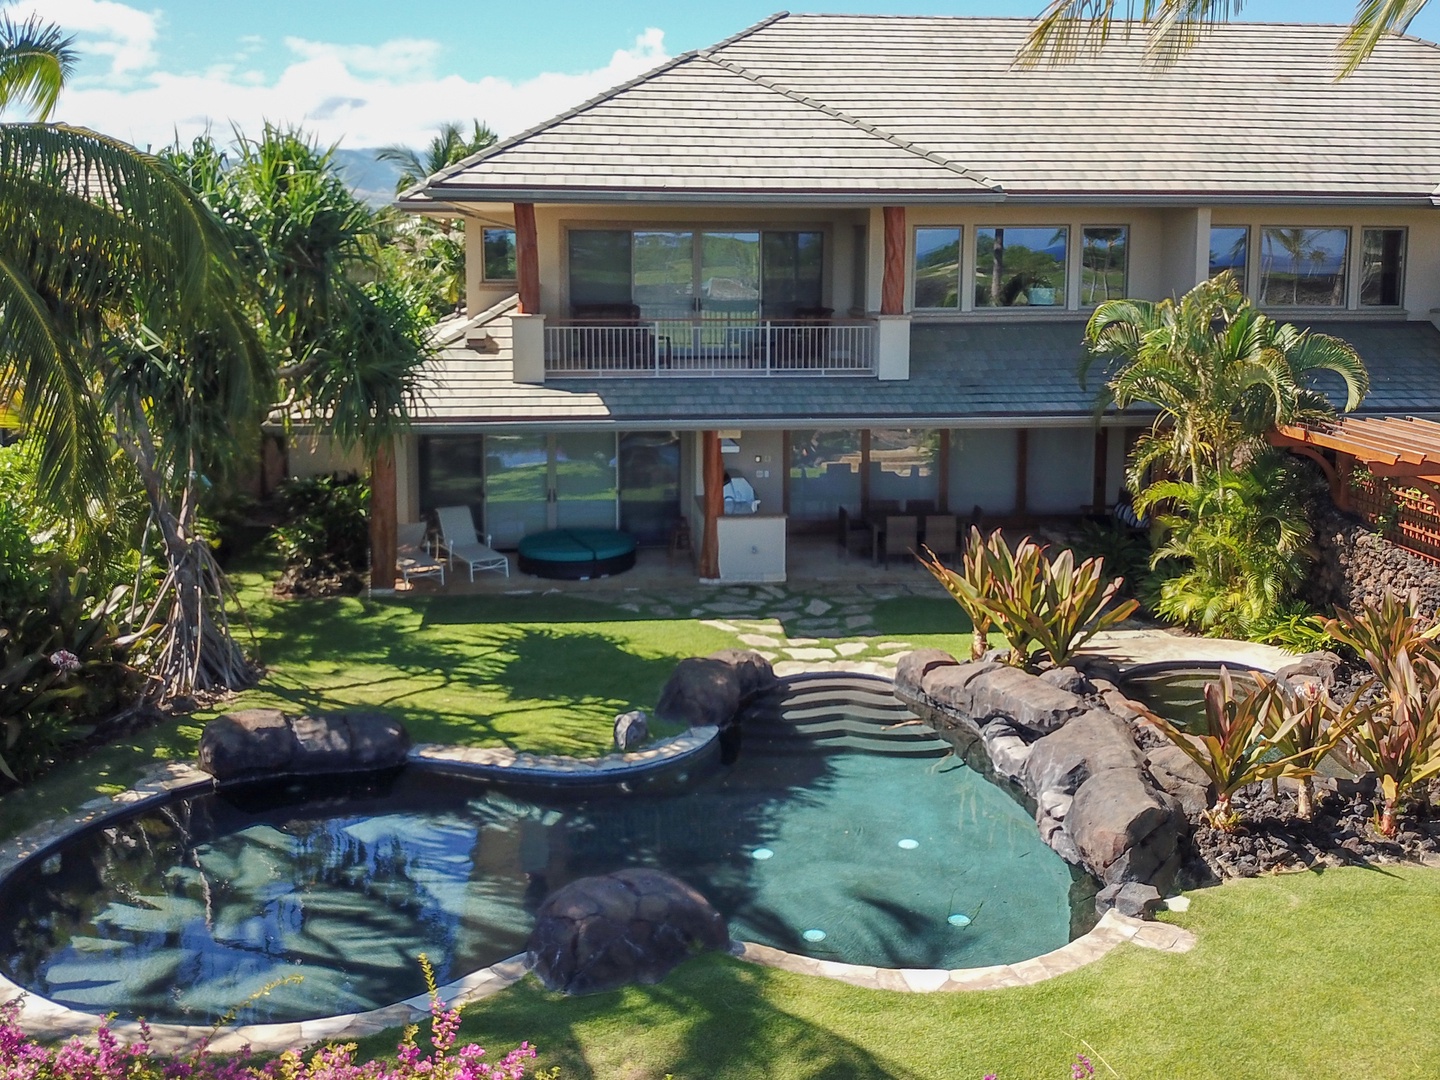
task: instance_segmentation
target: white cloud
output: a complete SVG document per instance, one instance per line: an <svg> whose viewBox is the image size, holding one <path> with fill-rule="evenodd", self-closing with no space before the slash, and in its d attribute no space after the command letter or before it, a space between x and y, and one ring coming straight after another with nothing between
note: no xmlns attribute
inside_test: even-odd
<svg viewBox="0 0 1440 1080"><path fill-rule="evenodd" d="M62 95L55 118L90 127L144 146L167 145L178 134L185 141L208 128L227 138L232 124L251 134L265 122L302 125L325 142L342 141L347 148L424 144L442 122L480 119L503 136L521 131L667 60L663 30L649 29L595 70L573 73L546 72L518 82L492 76L475 79L434 73L442 47L435 40L398 38L375 45L352 46L294 38L284 39L290 62L275 76L253 70L254 37L236 41L231 59L194 74L172 71L154 57L156 16L109 0L29 0L8 10L22 15L41 7L43 17L80 32L80 49L112 57L111 78L77 82Z"/></svg>
<svg viewBox="0 0 1440 1080"><path fill-rule="evenodd" d="M4 8L6 15L16 20L24 20L33 16L57 24L76 37L78 49L85 55L108 57L110 64L108 78L123 78L152 67L157 61L155 46L160 21L158 12L149 12L112 0L21 0Z"/></svg>

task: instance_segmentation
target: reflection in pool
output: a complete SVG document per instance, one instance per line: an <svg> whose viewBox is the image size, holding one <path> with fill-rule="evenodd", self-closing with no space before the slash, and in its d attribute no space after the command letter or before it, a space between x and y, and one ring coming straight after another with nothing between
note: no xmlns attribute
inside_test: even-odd
<svg viewBox="0 0 1440 1080"><path fill-rule="evenodd" d="M806 685L747 720L743 750L734 766L710 764L632 789L509 789L414 766L389 777L285 786L267 785L182 799L82 835L23 867L0 888L0 959L7 974L25 987L75 1008L162 1020L210 1021L285 974L304 976L246 1007L241 1021L288 1020L375 1008L423 991L416 955L427 951L444 982L523 950L535 909L547 892L578 877L636 864L663 868L694 884L728 917L733 936L813 956L887 967L962 967L1012 962L1057 948L1071 938L1072 870L1040 841L1030 815L1004 792L965 766L927 728L892 725L906 715L883 683L848 680L839 706L835 683Z"/></svg>

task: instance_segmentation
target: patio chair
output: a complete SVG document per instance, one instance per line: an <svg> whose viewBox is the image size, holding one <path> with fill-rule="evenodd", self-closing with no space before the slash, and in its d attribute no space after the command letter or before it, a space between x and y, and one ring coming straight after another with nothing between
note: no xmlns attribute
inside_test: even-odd
<svg viewBox="0 0 1440 1080"><path fill-rule="evenodd" d="M926 515L925 520L925 544L936 557L943 563L953 559L958 553L957 523L954 515Z"/></svg>
<svg viewBox="0 0 1440 1080"><path fill-rule="evenodd" d="M407 587L413 577L439 577L442 587L445 582L445 563L437 559L426 549L425 540L428 526L425 521L410 523L402 523L397 526L397 556L396 565Z"/></svg>
<svg viewBox="0 0 1440 1080"><path fill-rule="evenodd" d="M481 541L476 533L470 509L466 505L436 509L436 513L442 545L450 562L458 561L467 564L472 583L476 570L501 572L509 578L509 559Z"/></svg>
<svg viewBox="0 0 1440 1080"><path fill-rule="evenodd" d="M851 515L847 507L841 505L838 510L838 544L847 557L852 552L863 555L870 555L871 531L867 522Z"/></svg>
<svg viewBox="0 0 1440 1080"><path fill-rule="evenodd" d="M913 516L887 516L885 530L883 536L883 548L882 557L887 568L892 555L907 555L917 550L919 545L918 534L918 519Z"/></svg>

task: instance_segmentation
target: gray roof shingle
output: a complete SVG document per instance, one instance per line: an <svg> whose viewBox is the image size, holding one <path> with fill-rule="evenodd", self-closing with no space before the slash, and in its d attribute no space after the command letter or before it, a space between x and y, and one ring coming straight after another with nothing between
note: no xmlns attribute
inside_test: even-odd
<svg viewBox="0 0 1440 1080"><path fill-rule="evenodd" d="M449 348L427 369L425 399L417 417L417 427L523 424L614 424L647 427L735 426L746 423L801 427L862 422L1000 424L1010 421L1077 422L1092 417L1097 371L1087 390L1079 381L1083 321L916 323L912 329L911 379L881 382L871 378L600 378L555 380L539 386L513 383L508 318L498 318L490 327L498 353L481 353L462 347ZM1373 386L1361 415L1440 415L1440 331L1427 322L1356 321L1316 323L1315 329L1349 340L1367 362ZM1338 378L1321 386L1338 394Z"/></svg>
<svg viewBox="0 0 1440 1080"><path fill-rule="evenodd" d="M1203 197L1210 201L1261 196L1430 199L1440 179L1440 48L1415 38L1387 38L1355 75L1337 83L1333 48L1343 27L1238 23L1216 26L1170 68L1146 66L1143 36L1113 38L1099 54L1059 67L1017 68L1012 61L1030 26L1029 20L938 17L782 15L708 50L690 54L438 175L404 201L507 197L526 190L535 198L605 192L656 193L682 200L729 192L993 197L996 184L1009 196Z"/></svg>

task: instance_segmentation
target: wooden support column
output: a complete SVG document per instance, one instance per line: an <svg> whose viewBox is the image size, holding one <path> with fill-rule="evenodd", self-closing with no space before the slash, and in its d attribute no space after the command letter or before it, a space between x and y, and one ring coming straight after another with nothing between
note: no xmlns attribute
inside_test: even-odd
<svg viewBox="0 0 1440 1080"><path fill-rule="evenodd" d="M904 313L905 277L907 244L906 227L906 211L904 207L887 206L883 208L884 234L884 257L880 314L885 315L899 315Z"/></svg>
<svg viewBox="0 0 1440 1080"><path fill-rule="evenodd" d="M534 203L515 203L514 208L516 235L516 256L518 299L518 312L525 314L538 314L540 310L540 283L537 233Z"/></svg>
<svg viewBox="0 0 1440 1080"><path fill-rule="evenodd" d="M394 589L396 580L397 506L396 466L393 445L387 444L375 452L371 464L371 488L369 529L371 558L371 591L388 591Z"/></svg>
<svg viewBox="0 0 1440 1080"><path fill-rule="evenodd" d="M1017 435L1017 462L1015 504L1014 514L1019 518L1028 514L1028 475L1029 453L1029 429L1019 429Z"/></svg>
<svg viewBox="0 0 1440 1080"><path fill-rule="evenodd" d="M699 564L699 575L702 579L715 580L719 579L718 522L723 513L724 468L721 451L721 441L718 431L704 431L702 435L702 472L704 488L703 501L704 525Z"/></svg>

